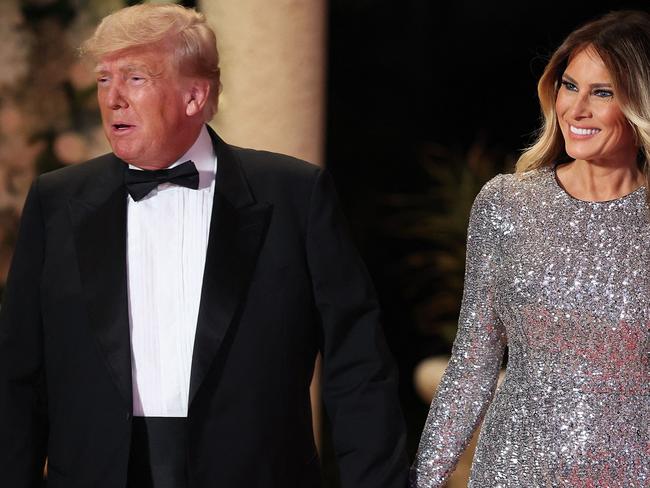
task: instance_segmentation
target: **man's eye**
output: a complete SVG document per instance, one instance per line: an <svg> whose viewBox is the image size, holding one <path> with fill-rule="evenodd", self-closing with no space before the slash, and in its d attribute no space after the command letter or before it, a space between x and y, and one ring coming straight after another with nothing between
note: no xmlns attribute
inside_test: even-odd
<svg viewBox="0 0 650 488"><path fill-rule="evenodd" d="M106 77L98 77L97 80L97 84L100 85L106 85L108 82L108 78Z"/></svg>
<svg viewBox="0 0 650 488"><path fill-rule="evenodd" d="M562 80L561 83L564 88L570 91L578 91L578 90L577 86L573 83L567 80Z"/></svg>

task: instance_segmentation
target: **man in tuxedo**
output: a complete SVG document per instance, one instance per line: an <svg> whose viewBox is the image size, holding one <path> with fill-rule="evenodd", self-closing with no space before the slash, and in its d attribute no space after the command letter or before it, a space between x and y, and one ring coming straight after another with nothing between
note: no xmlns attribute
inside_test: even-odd
<svg viewBox="0 0 650 488"><path fill-rule="evenodd" d="M48 488L303 488L320 486L318 457L312 434L309 388L316 354L323 353L322 393L344 488L404 488L407 474L404 425L397 398L396 375L380 328L378 305L369 277L347 234L329 175L321 169L287 156L227 146L206 124L216 110L220 81L215 36L200 13L172 4L147 4L123 9L104 19L84 49L97 62L98 97L104 129L114 152L81 164L42 175L34 182L25 205L19 236L0 315L0 485L12 488L39 487L44 461L48 459Z"/></svg>

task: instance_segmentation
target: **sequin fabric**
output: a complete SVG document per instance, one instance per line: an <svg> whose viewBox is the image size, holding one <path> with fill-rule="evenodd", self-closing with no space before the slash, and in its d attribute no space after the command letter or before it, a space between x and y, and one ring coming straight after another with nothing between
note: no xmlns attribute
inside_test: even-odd
<svg viewBox="0 0 650 488"><path fill-rule="evenodd" d="M432 403L411 473L411 488L443 487L476 427L483 421L469 484L471 488L540 487L650 487L650 230L645 187L619 199L606 202L586 202L573 198L560 187L551 167L517 175L499 175L486 184L476 199L470 219L464 295L452 357ZM506 344L509 352L505 379L495 394L497 379Z"/></svg>

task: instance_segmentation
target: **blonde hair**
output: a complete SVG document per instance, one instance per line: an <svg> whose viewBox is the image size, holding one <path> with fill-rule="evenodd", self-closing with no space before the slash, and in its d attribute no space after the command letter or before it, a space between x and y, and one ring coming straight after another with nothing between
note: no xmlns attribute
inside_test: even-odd
<svg viewBox="0 0 650 488"><path fill-rule="evenodd" d="M516 172L524 172L570 159L565 151L564 140L559 127L555 104L562 76L571 58L585 49L591 49L599 55L610 74L620 107L633 129L639 149L638 163L645 176L646 186L650 191L650 84L650 15L640 11L619 11L610 13L586 24L569 35L551 57L538 83L538 94L543 120L537 139L518 159L516 167Z"/></svg>
<svg viewBox="0 0 650 488"><path fill-rule="evenodd" d="M81 51L82 56L88 56L96 60L108 54L123 50L160 44L169 44L173 50L173 59L180 73L205 79L210 82L210 98L204 113L207 122L217 111L219 93L221 88L219 62L215 33L207 23L204 15L192 9L175 4L141 4L118 10L103 19L92 36L82 44Z"/></svg>

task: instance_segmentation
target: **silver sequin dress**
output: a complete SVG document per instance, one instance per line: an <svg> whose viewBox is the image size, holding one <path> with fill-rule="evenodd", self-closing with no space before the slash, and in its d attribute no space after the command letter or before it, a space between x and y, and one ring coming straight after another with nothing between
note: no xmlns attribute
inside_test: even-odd
<svg viewBox="0 0 650 488"><path fill-rule="evenodd" d="M585 202L571 197L559 186L551 167L517 175L499 175L486 184L474 202L469 228L464 298L452 357L432 403L411 473L411 487L428 488L443 486L476 427L484 420L468 486L474 488L518 487L623 488L650 487L650 228L645 187L619 199L606 202ZM494 394L506 344L509 350L505 380Z"/></svg>

